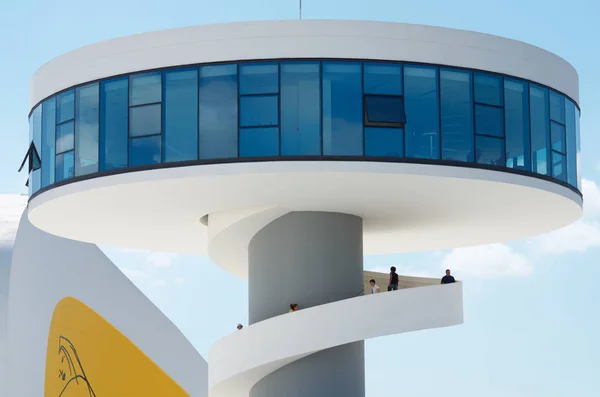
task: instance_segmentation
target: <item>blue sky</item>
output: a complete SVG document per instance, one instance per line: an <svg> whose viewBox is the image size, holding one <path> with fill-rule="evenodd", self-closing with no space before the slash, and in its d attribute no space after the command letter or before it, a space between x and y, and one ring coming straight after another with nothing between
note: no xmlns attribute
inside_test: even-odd
<svg viewBox="0 0 600 397"><path fill-rule="evenodd" d="M367 397L388 395L485 397L510 397L599 396L596 379L600 371L600 289L597 284L600 279L600 169L600 136L595 132L600 122L600 54L598 50L600 5L597 0L545 1L538 0L436 1L375 0L363 1L303 0L305 19L366 19L429 24L480 31L525 41L556 53L569 61L579 71L585 207L584 218L567 228L536 238L489 246L419 254L365 257L365 268L381 270L395 264L402 273L440 276L447 266L465 282L465 324L457 327L375 339L367 342ZM96 41L151 30L199 24L247 20L297 18L297 1L183 0L105 0L101 2L21 0L5 0L0 7L0 132L0 193L25 193L25 176L15 173L27 147L28 79L40 65L61 53ZM247 322L247 285L219 269L206 257L118 250L104 247L105 252L176 324L204 356L213 342L233 330L237 322ZM0 215L9 204L0 202Z"/></svg>

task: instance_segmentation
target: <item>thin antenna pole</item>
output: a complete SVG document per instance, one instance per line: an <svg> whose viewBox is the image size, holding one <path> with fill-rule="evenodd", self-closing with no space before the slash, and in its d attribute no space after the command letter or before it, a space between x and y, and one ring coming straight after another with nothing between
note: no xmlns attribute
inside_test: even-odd
<svg viewBox="0 0 600 397"><path fill-rule="evenodd" d="M302 0L299 0L299 19L302 20Z"/></svg>

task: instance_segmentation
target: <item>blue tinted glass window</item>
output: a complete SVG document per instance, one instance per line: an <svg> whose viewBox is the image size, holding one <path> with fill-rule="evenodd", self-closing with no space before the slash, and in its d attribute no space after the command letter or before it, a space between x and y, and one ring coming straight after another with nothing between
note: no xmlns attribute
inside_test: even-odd
<svg viewBox="0 0 600 397"><path fill-rule="evenodd" d="M503 106L503 96L502 77L498 76L481 73L474 73L474 85L475 102L491 105L499 106Z"/></svg>
<svg viewBox="0 0 600 397"><path fill-rule="evenodd" d="M406 123L406 118L403 97L397 96L365 95L365 125L374 125L381 124L381 126L390 127L401 127Z"/></svg>
<svg viewBox="0 0 600 397"><path fill-rule="evenodd" d="M56 109L56 102L55 97L53 97L43 102L42 107L42 143L40 156L42 161L42 171L41 186L45 187L54 183L55 161L55 148L56 138L55 131Z"/></svg>
<svg viewBox="0 0 600 397"><path fill-rule="evenodd" d="M58 182L74 177L74 151L70 151L59 154L56 156L55 173L55 178L56 182Z"/></svg>
<svg viewBox="0 0 600 397"><path fill-rule="evenodd" d="M128 78L124 77L101 82L100 91L100 99L101 103L100 110L100 170L109 170L127 167L128 129Z"/></svg>
<svg viewBox="0 0 600 397"><path fill-rule="evenodd" d="M531 132L532 167L532 171L545 175L550 175L550 170L548 165L549 159L550 137L549 115L548 102L548 90L534 85L530 85Z"/></svg>
<svg viewBox="0 0 600 397"><path fill-rule="evenodd" d="M562 124L565 124L565 97L555 92L550 91L549 95L550 105L550 118L553 120Z"/></svg>
<svg viewBox="0 0 600 397"><path fill-rule="evenodd" d="M156 164L161 162L161 136L157 135L153 136L138 138L129 139L129 165L133 167L145 165Z"/></svg>
<svg viewBox="0 0 600 397"><path fill-rule="evenodd" d="M152 105L139 106L130 108L130 125L129 136L134 137L159 134L161 133L161 104L156 104Z"/></svg>
<svg viewBox="0 0 600 397"><path fill-rule="evenodd" d="M237 65L204 66L200 70L200 155L200 159L229 158L236 157L238 152L238 100Z"/></svg>
<svg viewBox="0 0 600 397"><path fill-rule="evenodd" d="M575 107L574 103L567 99L565 106L566 130L567 169L568 183L573 186L577 187L577 149L576 145L577 143L575 127Z"/></svg>
<svg viewBox="0 0 600 397"><path fill-rule="evenodd" d="M323 155L363 155L363 130L362 77L361 64L353 62L323 62L323 69L322 83L323 95Z"/></svg>
<svg viewBox="0 0 600 397"><path fill-rule="evenodd" d="M507 167L524 170L531 170L529 131L529 101L528 84L524 82L515 80L504 79L505 123L505 132Z"/></svg>
<svg viewBox="0 0 600 397"><path fill-rule="evenodd" d="M279 128L275 127L268 128L240 128L240 157L252 157L277 156L279 152Z"/></svg>
<svg viewBox="0 0 600 397"><path fill-rule="evenodd" d="M402 65L379 63L364 63L364 94L402 95Z"/></svg>
<svg viewBox="0 0 600 397"><path fill-rule="evenodd" d="M367 127L365 130L365 156L403 157L404 136L402 128L389 128Z"/></svg>
<svg viewBox="0 0 600 397"><path fill-rule="evenodd" d="M476 133L486 135L500 137L504 137L504 120L503 109L501 108L483 105L475 105L475 123Z"/></svg>
<svg viewBox="0 0 600 397"><path fill-rule="evenodd" d="M405 145L406 157L436 159L440 157L439 138L439 122L437 78L437 68L432 67L404 66L404 91L406 115L405 138Z"/></svg>
<svg viewBox="0 0 600 397"><path fill-rule="evenodd" d="M70 121L65 123L61 124L56 127L56 153L60 153L74 149L74 121Z"/></svg>
<svg viewBox="0 0 600 397"><path fill-rule="evenodd" d="M29 143L33 142L33 124L32 115L30 115L28 120L29 122L28 126L29 128L29 136L28 134L29 139ZM27 185L28 187L28 192L29 196L31 196L33 192L33 184L31 183L30 182L32 178L32 174L31 171L28 175Z"/></svg>
<svg viewBox="0 0 600 397"><path fill-rule="evenodd" d="M32 133L33 143L39 155L40 155L40 150L42 146L42 106L38 105L34 110L31 116L31 123L33 124L33 128ZM30 177L30 184L32 189L32 193L37 192L41 187L41 180L42 174L40 169L33 171Z"/></svg>
<svg viewBox="0 0 600 397"><path fill-rule="evenodd" d="M553 151L552 152L552 176L558 179L567 182L567 172L566 155Z"/></svg>
<svg viewBox="0 0 600 397"><path fill-rule="evenodd" d="M484 164L498 166L504 166L505 162L504 149L504 139L484 136L476 136L476 150L475 161L480 164Z"/></svg>
<svg viewBox="0 0 600 397"><path fill-rule="evenodd" d="M240 127L277 126L279 122L278 117L278 99L277 95L263 95L259 96L240 96Z"/></svg>
<svg viewBox="0 0 600 397"><path fill-rule="evenodd" d="M321 110L320 79L320 63L287 63L283 62L280 67L281 79L280 105L281 109L281 155L319 155L321 151L321 138L320 134L321 126L320 114Z"/></svg>
<svg viewBox="0 0 600 397"><path fill-rule="evenodd" d="M164 158L165 162L192 160L198 159L198 69L188 69L164 73L165 82L163 106L164 116Z"/></svg>
<svg viewBox="0 0 600 397"><path fill-rule="evenodd" d="M581 152L580 129L580 111L577 107L575 110L575 116L576 138L576 147L577 153L576 157L577 179L577 188L581 191L582 186L581 163Z"/></svg>
<svg viewBox="0 0 600 397"><path fill-rule="evenodd" d="M75 114L75 110L74 105L75 105L74 90L69 90L69 91L56 95L56 107L57 105L56 114L56 123L61 123L65 121L73 119Z"/></svg>
<svg viewBox="0 0 600 397"><path fill-rule="evenodd" d="M552 150L560 152L564 154L566 151L566 133L565 126L556 122L552 121L551 124L551 128Z"/></svg>
<svg viewBox="0 0 600 397"><path fill-rule="evenodd" d="M75 175L83 175L98 172L99 152L99 83L95 83L76 88L76 104L75 133L76 144L75 145Z"/></svg>
<svg viewBox="0 0 600 397"><path fill-rule="evenodd" d="M440 86L442 141L442 159L447 160L474 162L474 155L473 109L472 100L472 87L471 72L442 69L440 71Z"/></svg>
<svg viewBox="0 0 600 397"><path fill-rule="evenodd" d="M250 64L240 64L240 94L263 94L278 93L279 88L278 65L277 63L254 63Z"/></svg>
<svg viewBox="0 0 600 397"><path fill-rule="evenodd" d="M130 85L129 96L129 105L133 106L145 104L161 102L162 94L162 76L161 72L151 72L149 73L144 73L132 75L129 78Z"/></svg>

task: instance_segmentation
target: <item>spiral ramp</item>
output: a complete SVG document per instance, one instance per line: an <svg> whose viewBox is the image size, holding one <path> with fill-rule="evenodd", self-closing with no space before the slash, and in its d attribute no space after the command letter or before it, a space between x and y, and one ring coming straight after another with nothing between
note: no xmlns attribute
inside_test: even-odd
<svg viewBox="0 0 600 397"><path fill-rule="evenodd" d="M462 283L439 285L439 280L404 277L400 281L413 279L418 281L429 280L432 285L407 288L396 291L360 296L281 315L253 324L218 341L209 352L209 397L248 397L254 385L262 379L281 368L314 353L350 343L388 335L458 325L463 322Z"/></svg>

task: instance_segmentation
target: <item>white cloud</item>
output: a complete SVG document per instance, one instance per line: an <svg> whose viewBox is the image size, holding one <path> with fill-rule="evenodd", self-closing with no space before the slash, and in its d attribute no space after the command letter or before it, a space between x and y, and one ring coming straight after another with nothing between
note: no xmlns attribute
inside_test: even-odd
<svg viewBox="0 0 600 397"><path fill-rule="evenodd" d="M145 272L140 270L123 267L119 269L134 283L146 281L150 278L149 274Z"/></svg>
<svg viewBox="0 0 600 397"><path fill-rule="evenodd" d="M584 179L582 181L582 192L584 196L584 217L591 218L596 218L600 217L600 186L593 181Z"/></svg>
<svg viewBox="0 0 600 397"><path fill-rule="evenodd" d="M490 245L453 249L442 259L442 267L450 269L456 275L461 278L470 276L481 277L518 276L526 276L532 273L532 263L523 255L514 251L511 247L503 244L492 244Z"/></svg>
<svg viewBox="0 0 600 397"><path fill-rule="evenodd" d="M584 179L582 181L582 192L584 196L584 204L583 217L572 224L556 231L542 235L533 239L534 247L534 252L540 254L559 254L571 252L583 252L591 248L600 247L600 186L593 181Z"/></svg>
<svg viewBox="0 0 600 397"><path fill-rule="evenodd" d="M159 279L152 282L151 285L155 287L163 287L167 285L167 282L165 280Z"/></svg>
<svg viewBox="0 0 600 397"><path fill-rule="evenodd" d="M535 239L535 250L542 254L558 254L570 252L582 252L594 247L600 246L600 223L595 221L579 220L573 224L564 228L558 230L554 232L543 235Z"/></svg>
<svg viewBox="0 0 600 397"><path fill-rule="evenodd" d="M15 238L21 216L27 204L27 196L15 194L0 194L0 243L5 242L12 242Z"/></svg>
<svg viewBox="0 0 600 397"><path fill-rule="evenodd" d="M114 248L106 246L103 250L115 264L138 288L143 289L144 286L161 287L171 284L182 284L185 280L178 276L176 266L178 255L169 253L144 251L144 250Z"/></svg>
<svg viewBox="0 0 600 397"><path fill-rule="evenodd" d="M165 268L173 266L173 260L176 255L167 253L159 252L155 252L146 256L146 261L154 267L157 268Z"/></svg>

